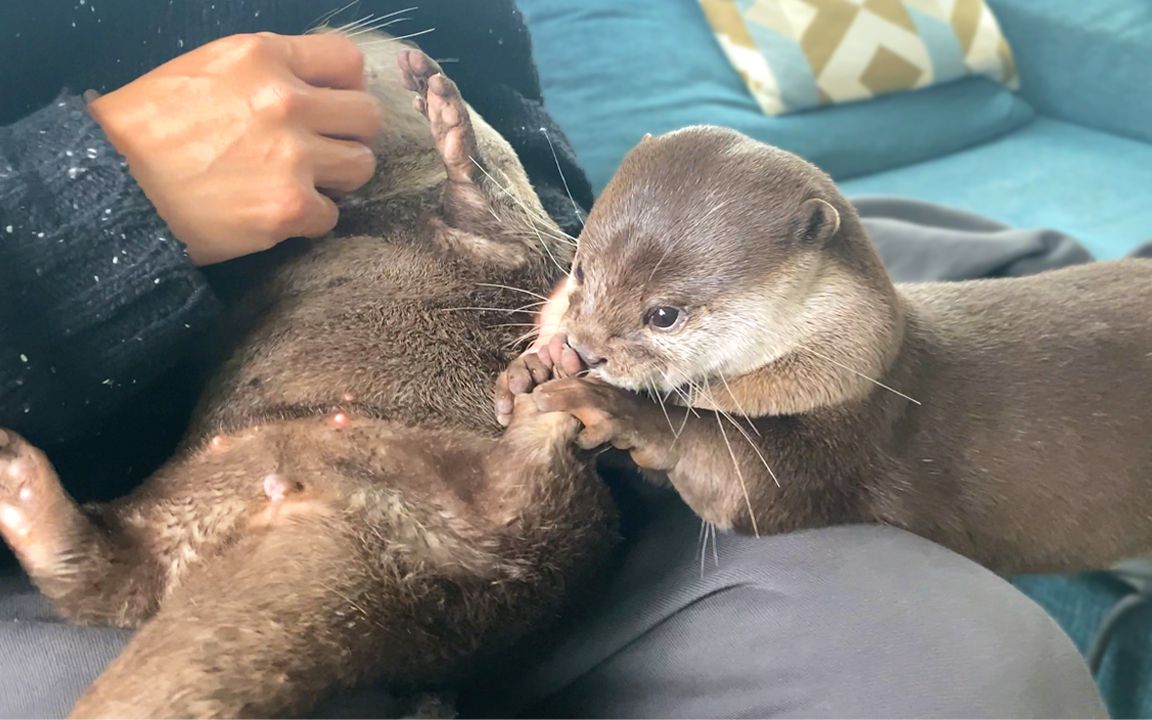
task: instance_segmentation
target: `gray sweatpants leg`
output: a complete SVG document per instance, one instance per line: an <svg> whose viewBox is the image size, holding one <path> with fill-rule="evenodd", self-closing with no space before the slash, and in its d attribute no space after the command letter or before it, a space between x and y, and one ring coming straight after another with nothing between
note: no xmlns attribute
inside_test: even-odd
<svg viewBox="0 0 1152 720"><path fill-rule="evenodd" d="M1107 717L1103 704L1076 647L1040 607L997 576L930 542L891 528L864 526L836 528L760 539L719 535L717 564L709 543L701 574L700 522L673 496L638 534L609 588L585 621L571 627L548 655L522 669L497 671L505 682L493 681L482 692L516 700L514 705L491 709L497 714L575 717L1081 717Z"/></svg>
<svg viewBox="0 0 1152 720"><path fill-rule="evenodd" d="M709 545L701 575L698 520L672 495L662 498L630 542L608 588L582 622L567 629L547 656L523 668L500 667L483 694L502 698L499 713L595 717L1104 717L1103 705L1074 646L1041 609L1002 580L944 549L899 531L873 527L838 528L763 539L719 536L717 565ZM126 633L52 623L39 598L10 579L0 587L0 717L61 717L126 639ZM358 694L331 716L386 716L396 711L387 696Z"/></svg>

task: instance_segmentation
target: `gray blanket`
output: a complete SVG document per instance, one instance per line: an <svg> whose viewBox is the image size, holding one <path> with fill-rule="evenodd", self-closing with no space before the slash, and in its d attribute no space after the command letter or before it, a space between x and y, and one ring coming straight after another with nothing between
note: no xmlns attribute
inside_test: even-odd
<svg viewBox="0 0 1152 720"><path fill-rule="evenodd" d="M913 282L1023 276L1093 260L1092 256L1074 239L1057 231L1041 229L1015 229L976 215L934 204L898 198L868 196L853 199L867 230L876 243L893 279L899 282ZM1152 257L1152 239L1134 252L1134 256Z"/></svg>

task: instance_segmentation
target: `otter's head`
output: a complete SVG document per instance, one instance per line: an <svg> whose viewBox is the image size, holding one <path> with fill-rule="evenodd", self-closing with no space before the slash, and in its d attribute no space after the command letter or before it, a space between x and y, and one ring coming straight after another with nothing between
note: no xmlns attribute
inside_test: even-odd
<svg viewBox="0 0 1152 720"><path fill-rule="evenodd" d="M596 204L581 235L570 278L569 307L560 328L595 376L626 389L670 392L685 385L740 376L767 365L796 348L838 299L829 296L828 274L830 257L841 267L851 266L854 250L842 248L845 222L858 228L854 212L825 174L793 155L721 128L695 127L648 139L632 150ZM874 254L865 239L864 263Z"/></svg>

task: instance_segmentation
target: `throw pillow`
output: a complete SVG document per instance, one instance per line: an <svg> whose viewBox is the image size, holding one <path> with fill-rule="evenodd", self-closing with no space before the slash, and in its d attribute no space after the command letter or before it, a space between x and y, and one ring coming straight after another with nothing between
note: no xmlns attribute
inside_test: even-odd
<svg viewBox="0 0 1152 720"><path fill-rule="evenodd" d="M986 0L699 0L721 47L765 113L775 115L837 103L844 103L948 82L967 75L985 75L1014 88L1018 80L1011 50Z"/></svg>

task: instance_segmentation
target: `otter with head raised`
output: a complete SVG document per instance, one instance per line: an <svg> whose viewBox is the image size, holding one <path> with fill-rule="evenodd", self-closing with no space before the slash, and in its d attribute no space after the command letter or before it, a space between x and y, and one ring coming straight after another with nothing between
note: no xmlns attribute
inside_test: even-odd
<svg viewBox="0 0 1152 720"><path fill-rule="evenodd" d="M804 160L731 131L698 126L644 141L629 154L588 217L568 282L567 305L551 344L512 363L497 389L497 413L507 414L514 395L532 390L541 411L567 411L584 423L578 442L587 448L607 443L628 451L640 467L663 474L704 521L745 533L766 534L844 523L887 523L926 536L1002 573L1096 569L1152 549L1152 322L1152 262L1143 260L1097 263L1020 279L893 285L851 206L828 177ZM588 377L546 381L557 367L570 374L584 368Z"/></svg>
<svg viewBox="0 0 1152 720"><path fill-rule="evenodd" d="M613 508L606 489L571 442L579 424L566 414L541 415L530 401L519 404L503 435L488 413L492 381L512 356L516 320L530 322L523 297L550 288L572 248L544 212L512 148L469 107L431 59L403 44L359 33L366 54L368 82L386 114L377 175L367 187L345 200L336 238L279 247L243 279L253 287L231 306L226 359L210 381L180 451L134 494L106 505L79 508L65 492L47 459L14 433L0 431L0 531L40 590L70 620L141 628L73 710L74 717L274 717L303 714L331 690L372 679L405 686L446 683L557 614L565 597L592 577L611 545ZM236 37L238 52L261 38Z"/></svg>

